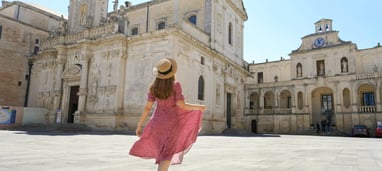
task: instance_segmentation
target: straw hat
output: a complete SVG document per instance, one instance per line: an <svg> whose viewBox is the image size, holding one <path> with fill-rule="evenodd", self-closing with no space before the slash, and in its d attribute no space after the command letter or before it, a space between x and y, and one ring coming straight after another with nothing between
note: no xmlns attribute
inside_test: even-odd
<svg viewBox="0 0 382 171"><path fill-rule="evenodd" d="M177 70L177 64L175 60L170 58L164 58L159 61L154 69L154 73L155 73L157 78L160 79L167 79L175 75L175 74Z"/></svg>

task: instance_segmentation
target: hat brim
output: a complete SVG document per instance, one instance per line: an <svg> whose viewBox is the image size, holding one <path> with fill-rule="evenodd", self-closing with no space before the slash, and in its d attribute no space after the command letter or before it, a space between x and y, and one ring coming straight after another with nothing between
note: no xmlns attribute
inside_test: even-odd
<svg viewBox="0 0 382 171"><path fill-rule="evenodd" d="M157 76L155 76L159 79L166 79L170 78L175 75L175 74L177 70L177 64L175 60L171 58L165 58L171 62L171 67L172 67L170 72L166 74L161 74L158 72L157 71Z"/></svg>

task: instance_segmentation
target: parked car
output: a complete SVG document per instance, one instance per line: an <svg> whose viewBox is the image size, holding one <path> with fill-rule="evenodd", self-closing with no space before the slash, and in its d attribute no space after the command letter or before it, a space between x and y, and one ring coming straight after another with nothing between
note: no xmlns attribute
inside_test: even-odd
<svg viewBox="0 0 382 171"><path fill-rule="evenodd" d="M352 129L352 136L361 136L368 137L369 135L368 129L366 125L354 125Z"/></svg>
<svg viewBox="0 0 382 171"><path fill-rule="evenodd" d="M382 125L378 125L375 132L376 137L382 138Z"/></svg>

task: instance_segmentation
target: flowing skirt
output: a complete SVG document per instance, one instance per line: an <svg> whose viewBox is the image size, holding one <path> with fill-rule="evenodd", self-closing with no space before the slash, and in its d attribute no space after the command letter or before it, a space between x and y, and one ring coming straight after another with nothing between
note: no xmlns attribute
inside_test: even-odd
<svg viewBox="0 0 382 171"><path fill-rule="evenodd" d="M171 160L171 164L181 164L184 156L190 149L192 145L196 140L202 125L202 112L197 110L189 110L175 109L168 113L164 113L157 110L153 116L147 124L143 131L142 135L139 140L135 142L135 143L130 150L129 154L135 156L143 158L152 159L156 159L156 164L157 164L164 160Z"/></svg>

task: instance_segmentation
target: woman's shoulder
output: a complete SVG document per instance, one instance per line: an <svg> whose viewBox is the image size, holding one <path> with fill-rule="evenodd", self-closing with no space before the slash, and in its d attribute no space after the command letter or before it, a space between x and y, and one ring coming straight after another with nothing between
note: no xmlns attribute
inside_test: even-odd
<svg viewBox="0 0 382 171"><path fill-rule="evenodd" d="M174 85L176 86L180 86L181 85L179 81L174 81Z"/></svg>
<svg viewBox="0 0 382 171"><path fill-rule="evenodd" d="M181 89L181 85L180 82L176 81L174 81L174 89L176 90Z"/></svg>

